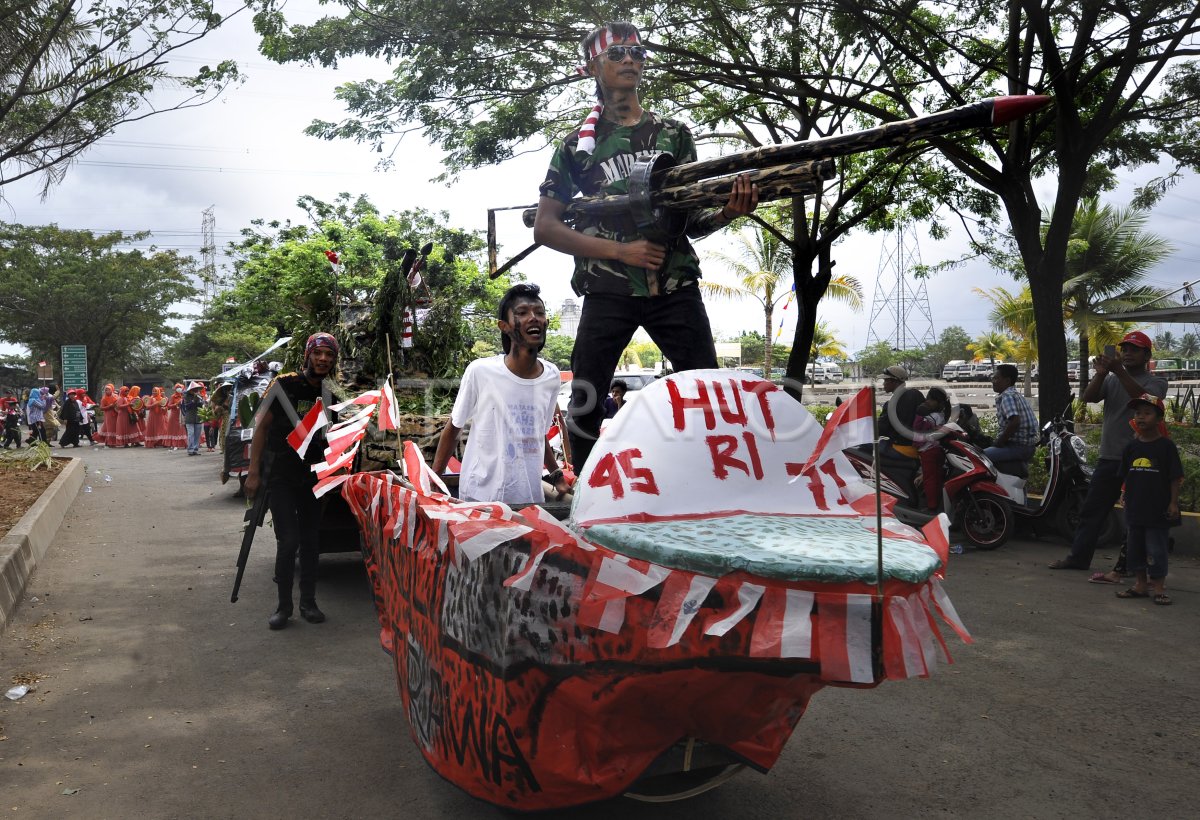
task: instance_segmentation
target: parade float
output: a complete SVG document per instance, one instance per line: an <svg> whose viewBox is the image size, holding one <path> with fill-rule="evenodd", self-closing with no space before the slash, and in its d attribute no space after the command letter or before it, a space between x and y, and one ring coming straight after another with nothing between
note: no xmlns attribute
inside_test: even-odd
<svg viewBox="0 0 1200 820"><path fill-rule="evenodd" d="M719 369L676 374L653 384L607 428L584 467L569 514L561 521L544 507L462 502L452 497L412 443L404 446L402 471L347 472L373 410L384 430L396 421L390 385L337 407L352 417L327 429L326 461L317 468L319 495L339 489L358 520L379 619L381 644L392 660L413 739L436 772L477 798L514 810L544 810L632 794L678 796L713 785L745 765L765 773L774 765L812 696L826 686L871 688L884 681L928 676L945 650L944 627L971 640L941 584L949 552L943 518L918 531L891 517L841 454L842 448L871 437L870 393L845 404L823 429L795 399L770 382Z"/></svg>

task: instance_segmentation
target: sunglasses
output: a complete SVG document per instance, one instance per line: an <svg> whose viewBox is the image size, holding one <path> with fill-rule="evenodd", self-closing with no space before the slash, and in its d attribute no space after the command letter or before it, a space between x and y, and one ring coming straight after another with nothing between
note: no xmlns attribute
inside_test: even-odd
<svg viewBox="0 0 1200 820"><path fill-rule="evenodd" d="M647 59L648 53L646 48L640 45L626 46L619 46L615 45L609 47L606 52L608 60L615 62L622 62L627 54L634 62L643 62Z"/></svg>

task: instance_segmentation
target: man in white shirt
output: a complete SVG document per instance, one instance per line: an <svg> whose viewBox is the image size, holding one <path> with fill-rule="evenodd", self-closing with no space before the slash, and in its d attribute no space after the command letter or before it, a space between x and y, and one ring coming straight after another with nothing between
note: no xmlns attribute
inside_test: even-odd
<svg viewBox="0 0 1200 820"><path fill-rule="evenodd" d="M512 504L545 502L541 476L543 466L554 472L553 483L560 496L569 490L545 436L553 421L560 381L559 369L537 355L544 348L548 319L538 286L520 283L509 289L500 302L497 325L502 335L503 354L470 362L463 375L449 422L443 430L432 466L436 473L443 473L461 432L469 421L471 427L459 481L459 498L469 501L497 501Z"/></svg>

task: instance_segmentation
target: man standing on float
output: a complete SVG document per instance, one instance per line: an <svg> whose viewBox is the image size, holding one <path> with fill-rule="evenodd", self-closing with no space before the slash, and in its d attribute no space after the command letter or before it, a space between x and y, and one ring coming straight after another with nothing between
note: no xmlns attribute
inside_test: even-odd
<svg viewBox="0 0 1200 820"><path fill-rule="evenodd" d="M534 230L535 241L576 258L572 287L584 300L572 357L573 383L570 414L570 438L575 466L582 469L604 419L604 400L621 355L639 326L644 328L676 371L717 367L715 345L697 282L701 275L698 258L686 237L701 238L756 210L758 190L745 176L736 177L728 203L719 209L689 213L686 234L666 246L641 237L630 215L577 218L573 227L563 222L564 210L578 191L588 196L626 194L628 176L634 161L668 151L679 165L696 161L696 147L687 126L642 109L637 93L647 55L635 26L620 21L591 32L581 43L586 66L579 70L596 79L599 102L582 126L560 143L542 185Z"/></svg>

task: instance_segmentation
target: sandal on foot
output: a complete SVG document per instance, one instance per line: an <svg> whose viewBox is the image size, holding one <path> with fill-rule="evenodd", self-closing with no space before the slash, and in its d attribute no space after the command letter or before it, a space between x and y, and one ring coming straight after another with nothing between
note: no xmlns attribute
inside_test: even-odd
<svg viewBox="0 0 1200 820"><path fill-rule="evenodd" d="M1150 597L1149 593L1136 590L1135 588L1131 587L1116 592L1116 597L1123 599L1144 598Z"/></svg>
<svg viewBox="0 0 1200 820"><path fill-rule="evenodd" d="M1115 585L1120 583L1120 579L1114 579L1109 577L1109 573L1100 572L1096 572L1088 579L1089 583L1098 584Z"/></svg>
<svg viewBox="0 0 1200 820"><path fill-rule="evenodd" d="M1163 593L1153 595L1153 603L1157 605L1170 605L1173 603L1169 595Z"/></svg>
<svg viewBox="0 0 1200 820"><path fill-rule="evenodd" d="M1056 570L1068 569L1079 570L1086 570L1088 567L1075 564L1068 559L1059 559L1048 564L1048 568Z"/></svg>

